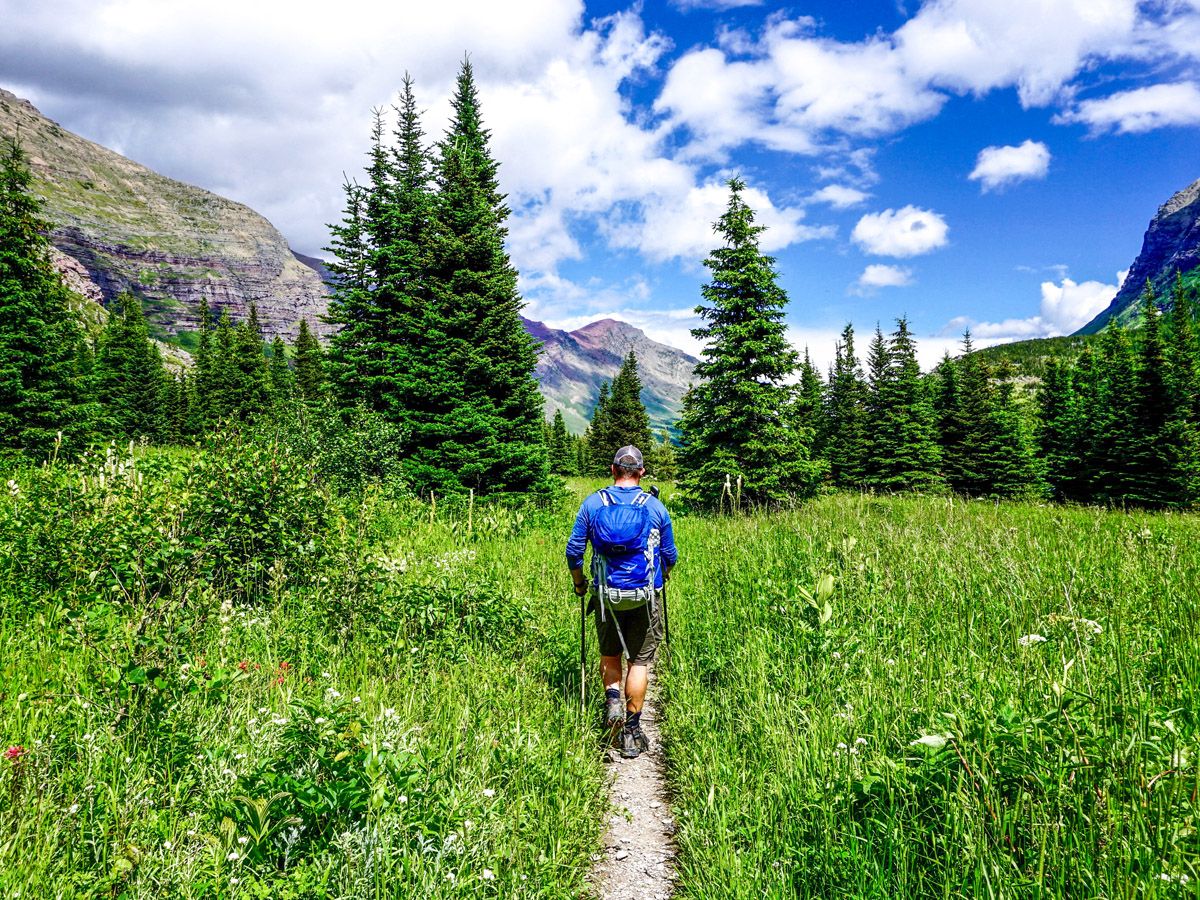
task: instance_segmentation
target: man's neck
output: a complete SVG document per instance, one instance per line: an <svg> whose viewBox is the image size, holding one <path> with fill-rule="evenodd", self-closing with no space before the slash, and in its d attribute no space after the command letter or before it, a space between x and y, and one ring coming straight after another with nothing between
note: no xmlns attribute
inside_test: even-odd
<svg viewBox="0 0 1200 900"><path fill-rule="evenodd" d="M622 478L614 480L614 487L638 487L640 484L640 480L633 478Z"/></svg>

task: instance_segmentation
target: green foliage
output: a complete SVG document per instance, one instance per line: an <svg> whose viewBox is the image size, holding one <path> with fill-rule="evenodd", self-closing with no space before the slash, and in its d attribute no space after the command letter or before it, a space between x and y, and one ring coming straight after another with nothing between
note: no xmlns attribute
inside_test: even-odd
<svg viewBox="0 0 1200 900"><path fill-rule="evenodd" d="M43 456L65 437L68 446L79 446L89 426L92 413L84 388L88 360L79 323L70 308L70 294L51 262L49 241L43 236L49 227L40 217L40 203L31 190L32 176L25 155L15 140L6 140L0 167L0 449L29 451Z"/></svg>
<svg viewBox="0 0 1200 900"><path fill-rule="evenodd" d="M897 330L887 341L878 327L868 355L869 389L865 405L867 413L866 443L867 447L865 482L873 487L885 490L924 490L937 487L940 483L937 471L941 456L936 442L932 407L916 361L915 346L905 318L897 319Z"/></svg>
<svg viewBox="0 0 1200 900"><path fill-rule="evenodd" d="M682 482L690 496L703 505L718 507L731 480L741 485L737 492L753 504L775 504L814 492L821 468L810 459L811 429L798 425L791 411L791 390L787 383L797 367L797 354L787 342L783 320L786 295L778 285L773 260L759 253L758 237L764 228L754 224L754 214L741 195L746 186L739 179L731 179L729 205L715 227L724 242L704 260L712 279L701 289L706 304L695 309L707 324L692 333L706 344L695 372L697 381L688 392L680 425Z"/></svg>
<svg viewBox="0 0 1200 900"><path fill-rule="evenodd" d="M100 340L92 376L102 416L100 432L116 438L161 441L167 438L169 428L179 411L167 408L172 400L159 351L151 341L140 301L129 292L120 295L118 309L112 310Z"/></svg>
<svg viewBox="0 0 1200 900"><path fill-rule="evenodd" d="M854 350L854 333L852 325L847 323L835 348L835 361L825 393L825 407L822 419L823 431L820 441L830 465L830 474L835 485L846 487L861 485L865 476L867 443L866 420L867 385Z"/></svg>
<svg viewBox="0 0 1200 900"><path fill-rule="evenodd" d="M985 897L1186 896L1200 871L1194 832L1200 814L1195 789L1200 731L1195 715L1198 637L1192 627L1198 559L1181 551L1197 538L1197 517L912 497L875 498L843 494L819 499L794 511L732 519L684 516L676 524L677 539L688 555L672 579L672 618L681 622L668 664L657 671L665 715L664 736L680 853L677 895L685 897Z"/></svg>

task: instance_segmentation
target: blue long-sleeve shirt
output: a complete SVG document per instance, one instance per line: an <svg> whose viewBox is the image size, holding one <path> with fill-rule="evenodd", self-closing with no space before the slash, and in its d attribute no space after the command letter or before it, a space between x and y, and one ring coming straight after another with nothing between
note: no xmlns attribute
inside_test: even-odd
<svg viewBox="0 0 1200 900"><path fill-rule="evenodd" d="M655 550L655 586L660 589L663 584L663 562L673 566L678 559L670 516L664 505L655 497L651 496L645 503L651 517L651 527L658 529L660 537L659 545ZM566 556L569 568L582 568L587 544L590 539L590 527L593 516L604 505L598 491L587 497L580 506L572 532L566 546ZM605 488L619 503L628 504L643 490L638 486L611 486ZM638 585L621 585L621 572L610 569L610 585L614 587L633 587Z"/></svg>

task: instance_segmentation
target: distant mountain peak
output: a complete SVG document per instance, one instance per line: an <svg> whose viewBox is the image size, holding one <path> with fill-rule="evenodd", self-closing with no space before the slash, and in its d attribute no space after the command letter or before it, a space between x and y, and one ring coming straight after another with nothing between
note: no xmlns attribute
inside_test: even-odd
<svg viewBox="0 0 1200 900"><path fill-rule="evenodd" d="M544 398L547 417L561 409L569 429L580 434L587 426L602 383L615 377L625 356L632 350L636 353L643 387L642 398L655 430L673 427L681 412L683 396L691 382L697 359L678 349L651 339L639 328L621 320L606 317L569 332L553 328L541 322L524 319L525 329L543 345L536 373Z"/></svg>
<svg viewBox="0 0 1200 900"><path fill-rule="evenodd" d="M1172 284L1178 272L1188 280L1200 280L1200 178L1175 194L1158 209L1145 234L1142 248L1132 265L1125 280L1110 305L1076 334L1093 334L1102 330L1110 321L1127 322L1137 317L1139 302L1147 280L1151 283L1161 301L1169 298Z"/></svg>

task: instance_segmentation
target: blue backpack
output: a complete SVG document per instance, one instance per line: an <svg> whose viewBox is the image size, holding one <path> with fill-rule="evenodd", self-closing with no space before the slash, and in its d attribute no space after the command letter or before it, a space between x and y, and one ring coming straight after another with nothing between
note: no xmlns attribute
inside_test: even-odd
<svg viewBox="0 0 1200 900"><path fill-rule="evenodd" d="M653 601L656 576L654 565L654 549L658 543L658 530L653 528L651 513L646 504L651 495L643 491L627 504L623 504L606 490L600 490L599 495L603 504L592 518L590 532L594 551L592 561L597 588L604 605L616 610L632 609Z"/></svg>

